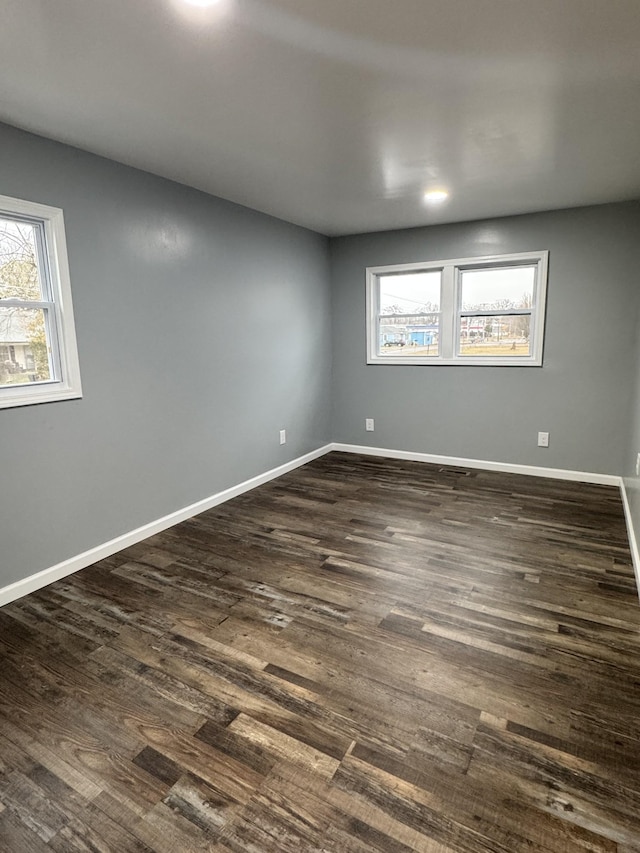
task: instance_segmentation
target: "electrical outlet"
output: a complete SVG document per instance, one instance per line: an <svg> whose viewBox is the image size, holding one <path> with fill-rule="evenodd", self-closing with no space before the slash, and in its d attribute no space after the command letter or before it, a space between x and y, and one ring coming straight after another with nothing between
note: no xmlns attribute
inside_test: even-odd
<svg viewBox="0 0 640 853"><path fill-rule="evenodd" d="M549 432L538 432L538 443L537 441L539 447L545 447L545 448L549 446Z"/></svg>
<svg viewBox="0 0 640 853"><path fill-rule="evenodd" d="M285 445L286 443L286 429L281 429L279 435L279 439L280 445Z"/></svg>
<svg viewBox="0 0 640 853"><path fill-rule="evenodd" d="M635 469L636 476L640 476L640 453L637 453L637 455Z"/></svg>
<svg viewBox="0 0 640 853"><path fill-rule="evenodd" d="M365 421L365 427L366 431L374 431L374 419L372 418L366 418Z"/></svg>

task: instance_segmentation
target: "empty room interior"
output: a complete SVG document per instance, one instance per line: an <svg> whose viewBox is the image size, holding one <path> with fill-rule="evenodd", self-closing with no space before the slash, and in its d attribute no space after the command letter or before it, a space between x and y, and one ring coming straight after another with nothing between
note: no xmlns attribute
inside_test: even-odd
<svg viewBox="0 0 640 853"><path fill-rule="evenodd" d="M640 10L637 0L152 0L0 0L0 853L189 853L640 853L640 263Z"/></svg>

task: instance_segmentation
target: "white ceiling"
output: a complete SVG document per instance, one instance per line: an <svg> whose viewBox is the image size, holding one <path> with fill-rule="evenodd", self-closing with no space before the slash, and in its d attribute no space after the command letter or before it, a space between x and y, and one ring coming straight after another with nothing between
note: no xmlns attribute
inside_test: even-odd
<svg viewBox="0 0 640 853"><path fill-rule="evenodd" d="M461 220L640 197L640 0L224 0L207 11L179 0L0 0L0 119L332 235ZM443 186L452 193L449 200L437 208L427 208L421 199L425 189Z"/></svg>

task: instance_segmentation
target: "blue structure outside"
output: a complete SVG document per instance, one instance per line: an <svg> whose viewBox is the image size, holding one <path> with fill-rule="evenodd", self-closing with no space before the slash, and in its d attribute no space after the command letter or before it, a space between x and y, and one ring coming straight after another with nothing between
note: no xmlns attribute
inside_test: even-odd
<svg viewBox="0 0 640 853"><path fill-rule="evenodd" d="M437 325L430 324L426 325L410 325L406 327L409 334L409 343L420 346L429 346L433 344L438 329Z"/></svg>
<svg viewBox="0 0 640 853"><path fill-rule="evenodd" d="M410 342L422 346L427 346L433 344L433 332L423 331L410 331Z"/></svg>

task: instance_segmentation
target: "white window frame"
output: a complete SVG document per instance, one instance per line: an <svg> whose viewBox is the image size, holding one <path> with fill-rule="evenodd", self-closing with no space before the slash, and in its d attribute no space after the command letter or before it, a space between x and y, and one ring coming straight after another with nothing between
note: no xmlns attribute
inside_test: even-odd
<svg viewBox="0 0 640 853"><path fill-rule="evenodd" d="M79 398L82 394L72 300L63 211L58 208L0 195L0 217L24 221L40 227L41 239L38 246L38 254L42 291L42 301L32 301L13 299L0 299L0 307L38 308L46 310L48 340L50 353L51 379L39 382L0 387L0 408L6 408Z"/></svg>
<svg viewBox="0 0 640 853"><path fill-rule="evenodd" d="M372 267L366 269L367 364L401 365L457 366L540 367L543 362L544 334L548 263L548 250L522 253ZM390 356L381 352L379 328L381 315L379 310L380 290L380 278L387 275L430 271L442 271L441 286L439 339L439 353L428 356ZM461 311L461 275L462 271L506 268L516 266L536 266L532 309L487 310ZM462 316L510 316L530 314L530 355L490 357L458 354L457 350Z"/></svg>

